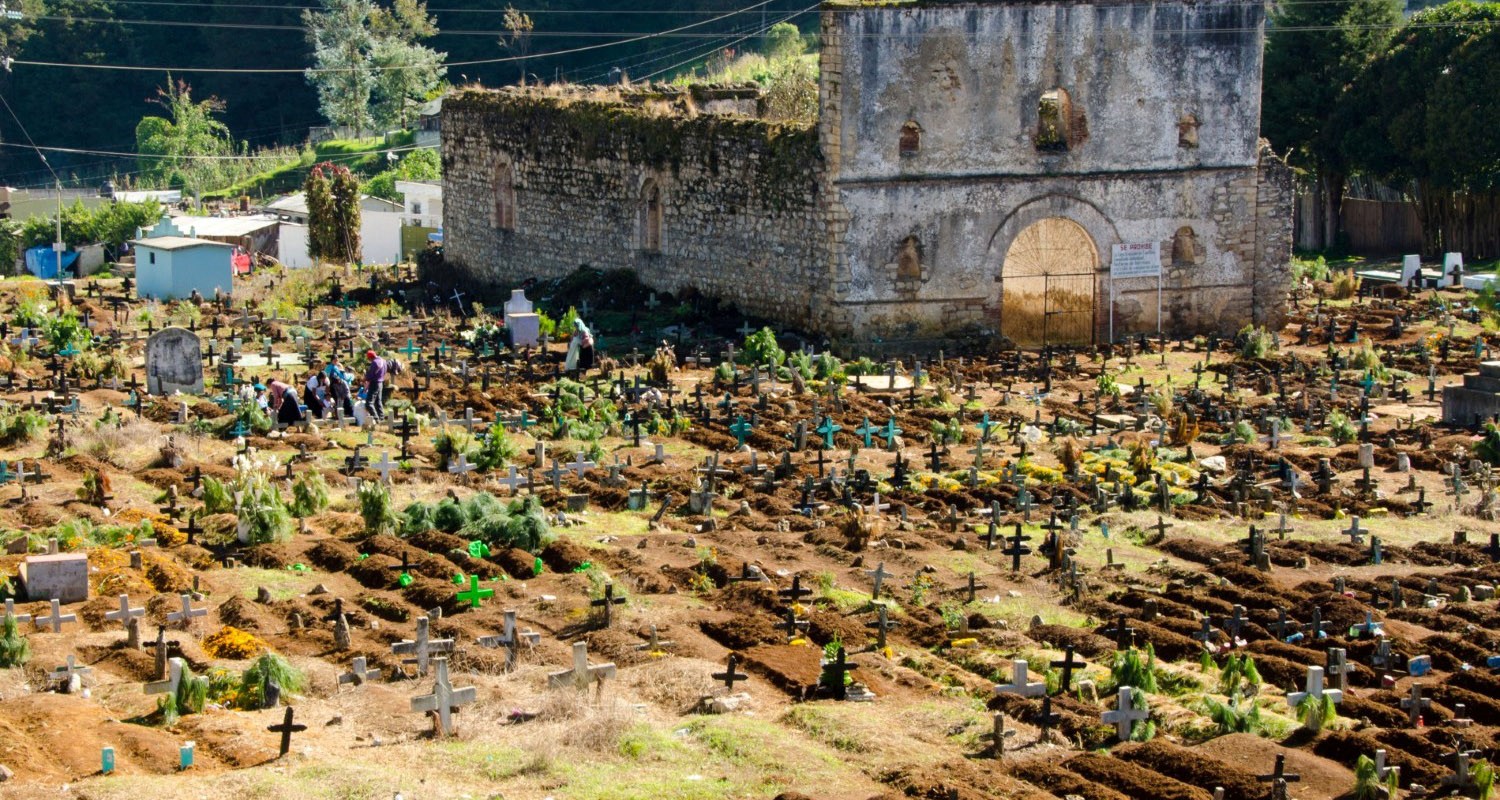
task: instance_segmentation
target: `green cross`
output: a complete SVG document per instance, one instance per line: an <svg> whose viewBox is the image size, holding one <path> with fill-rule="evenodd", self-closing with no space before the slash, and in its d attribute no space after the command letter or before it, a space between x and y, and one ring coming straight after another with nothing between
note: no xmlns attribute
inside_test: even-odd
<svg viewBox="0 0 1500 800"><path fill-rule="evenodd" d="M481 600L494 596L494 589L479 588L479 579L477 575L470 575L469 581L470 585L469 590L456 593L456 599L463 603L469 603L472 608L481 608Z"/></svg>
<svg viewBox="0 0 1500 800"><path fill-rule="evenodd" d="M80 351L73 347L73 346L70 340L65 346L65 347L56 353L60 356L72 358L70 357L77 355Z"/></svg>
<svg viewBox="0 0 1500 800"><path fill-rule="evenodd" d="M896 426L895 419L893 415L888 421L881 431L877 434L888 442L893 440L902 433L902 429Z"/></svg>
<svg viewBox="0 0 1500 800"><path fill-rule="evenodd" d="M745 446L745 441L752 429L750 423L741 416L736 416L736 422L729 427L729 431L737 438L739 446Z"/></svg>
<svg viewBox="0 0 1500 800"><path fill-rule="evenodd" d="M987 438L990 430L995 425L990 420L988 412L986 412L979 426L981 438Z"/></svg>
<svg viewBox="0 0 1500 800"><path fill-rule="evenodd" d="M333 304L346 309L356 307L360 304L351 298L347 297Z"/></svg>
<svg viewBox="0 0 1500 800"><path fill-rule="evenodd" d="M410 359L416 353L420 352L420 348L416 347L412 338L408 338L407 345L399 350Z"/></svg>
<svg viewBox="0 0 1500 800"><path fill-rule="evenodd" d="M834 434L842 429L841 426L837 425L830 416L824 418L823 422L815 430L815 432L824 436L824 449L832 449L834 446Z"/></svg>
<svg viewBox="0 0 1500 800"><path fill-rule="evenodd" d="M536 425L537 423L529 418L529 410L523 409L519 417L514 424L519 430L523 432L527 429Z"/></svg>
<svg viewBox="0 0 1500 800"><path fill-rule="evenodd" d="M863 447L869 448L872 447L872 435L879 431L872 426L868 416L866 416L861 426L855 429L855 433L863 438Z"/></svg>

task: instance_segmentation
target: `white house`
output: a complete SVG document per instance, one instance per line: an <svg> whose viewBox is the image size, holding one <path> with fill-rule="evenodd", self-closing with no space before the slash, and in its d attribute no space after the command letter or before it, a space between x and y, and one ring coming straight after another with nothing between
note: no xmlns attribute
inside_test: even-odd
<svg viewBox="0 0 1500 800"><path fill-rule="evenodd" d="M395 182L395 189L404 196L404 207L403 211L405 224L429 228L442 228L443 222L442 183L435 181L407 181L399 180Z"/></svg>
<svg viewBox="0 0 1500 800"><path fill-rule="evenodd" d="M308 224L308 211L305 193L300 191L281 198L267 205L264 210L284 220L302 224ZM400 213L401 205L391 201L367 195L361 195L361 214L373 212Z"/></svg>

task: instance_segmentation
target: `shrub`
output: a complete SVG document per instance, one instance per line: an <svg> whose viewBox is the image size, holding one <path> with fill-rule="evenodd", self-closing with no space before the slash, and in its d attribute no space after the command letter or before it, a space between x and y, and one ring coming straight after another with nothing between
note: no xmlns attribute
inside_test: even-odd
<svg viewBox="0 0 1500 800"><path fill-rule="evenodd" d="M1114 376L1106 372L1101 372L1096 381L1096 387L1098 394L1101 398L1106 397L1117 398L1121 396L1121 390Z"/></svg>
<svg viewBox="0 0 1500 800"><path fill-rule="evenodd" d="M204 509L206 514L230 513L234 508L232 496L223 482L211 476L203 476L202 482Z"/></svg>
<svg viewBox="0 0 1500 800"><path fill-rule="evenodd" d="M1356 761L1355 772L1356 785L1350 795L1353 800L1381 800L1387 798L1394 800L1398 797L1399 781L1399 772L1395 769L1388 769L1383 786L1378 773L1376 764L1369 756L1361 754Z"/></svg>
<svg viewBox="0 0 1500 800"><path fill-rule="evenodd" d="M1333 723L1337 718L1336 707L1332 697L1327 694L1315 696L1310 694L1303 697L1297 704L1295 708L1295 716L1307 730L1316 732Z"/></svg>
<svg viewBox="0 0 1500 800"><path fill-rule="evenodd" d="M1486 422L1484 428L1484 436L1475 446L1475 455L1489 465L1500 465L1500 429L1492 422Z"/></svg>
<svg viewBox="0 0 1500 800"><path fill-rule="evenodd" d="M1494 770L1489 762L1484 759L1480 759L1471 764L1470 774L1475 784L1478 800L1489 800L1493 795L1495 780Z"/></svg>
<svg viewBox="0 0 1500 800"><path fill-rule="evenodd" d="M1220 675L1220 692L1227 695L1233 695L1240 691L1242 683L1251 687L1259 686L1263 682L1252 657L1247 654L1237 653L1232 653L1228 658Z"/></svg>
<svg viewBox="0 0 1500 800"><path fill-rule="evenodd" d="M1154 647L1148 643L1145 653L1133 647L1116 653L1111 670L1114 683L1116 687L1130 686L1142 692L1155 693L1158 689L1155 673L1154 654Z"/></svg>
<svg viewBox="0 0 1500 800"><path fill-rule="evenodd" d="M1258 360L1266 358L1274 349L1274 340L1270 332L1264 328L1251 325L1247 325L1238 332L1237 338L1239 343L1239 356L1246 360Z"/></svg>
<svg viewBox="0 0 1500 800"><path fill-rule="evenodd" d="M5 614L3 628L0 632L0 668L10 668L24 666L30 659L30 653L29 640L20 634L16 618L13 614Z"/></svg>
<svg viewBox="0 0 1500 800"><path fill-rule="evenodd" d="M469 520L462 506L450 498L444 498L435 508L432 513L432 524L436 529L449 533L455 533L465 526Z"/></svg>
<svg viewBox="0 0 1500 800"><path fill-rule="evenodd" d="M289 508L292 515L300 518L312 516L326 509L329 503L328 487L321 473L315 470L308 470L299 475L292 487L292 501Z"/></svg>
<svg viewBox="0 0 1500 800"><path fill-rule="evenodd" d="M786 358L785 352L779 347L772 329L764 326L761 330L750 334L744 339L740 362L749 365L764 365L769 364L775 367L780 367Z"/></svg>
<svg viewBox="0 0 1500 800"><path fill-rule="evenodd" d="M1358 294L1363 279L1355 275L1354 270L1350 268L1340 273L1334 278L1332 286L1332 298L1336 300L1349 299Z"/></svg>
<svg viewBox="0 0 1500 800"><path fill-rule="evenodd" d="M261 656L248 667L241 677L238 704L242 709L253 710L264 707L266 695L273 679L286 695L302 692L306 684L305 676L280 655L268 652Z"/></svg>
<svg viewBox="0 0 1500 800"><path fill-rule="evenodd" d="M1333 411L1327 415L1326 421L1331 439L1338 444L1346 444L1354 442L1358 435L1357 429L1350 419L1343 412Z"/></svg>
<svg viewBox="0 0 1500 800"><path fill-rule="evenodd" d="M1244 704L1241 696L1237 691L1230 695L1228 703L1222 703L1211 697L1205 699L1208 717L1214 721L1220 735L1239 733L1247 733L1260 734L1264 728L1259 707L1253 703Z"/></svg>
<svg viewBox="0 0 1500 800"><path fill-rule="evenodd" d="M403 510L400 531L402 535L406 536L431 530L436 528L433 511L435 506L417 501L410 504Z"/></svg>
<svg viewBox="0 0 1500 800"><path fill-rule="evenodd" d="M366 536L372 536L395 532L398 521L389 490L382 482L367 482L361 484L358 490L358 499L361 517L364 521Z"/></svg>
<svg viewBox="0 0 1500 800"><path fill-rule="evenodd" d="M292 516L267 472L262 465L247 458L241 457L236 459L236 477L223 487L229 497L239 496L237 511L239 521L245 526L248 543L252 545L288 541L292 534Z"/></svg>
<svg viewBox="0 0 1500 800"><path fill-rule="evenodd" d="M44 431L47 426L47 418L39 412L20 409L11 405L0 407L0 445L10 445L27 441Z"/></svg>
<svg viewBox="0 0 1500 800"><path fill-rule="evenodd" d="M492 425L480 445L474 458L474 464L480 471L490 471L502 467L518 454L518 448L509 438L504 425L497 422Z"/></svg>

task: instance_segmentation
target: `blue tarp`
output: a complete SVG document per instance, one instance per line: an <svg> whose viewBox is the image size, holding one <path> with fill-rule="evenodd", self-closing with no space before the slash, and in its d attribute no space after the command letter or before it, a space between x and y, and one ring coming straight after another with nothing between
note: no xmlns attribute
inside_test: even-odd
<svg viewBox="0 0 1500 800"><path fill-rule="evenodd" d="M427 237L429 243L435 243L439 244L443 243L443 230L439 228L439 230L429 233Z"/></svg>
<svg viewBox="0 0 1500 800"><path fill-rule="evenodd" d="M41 245L27 250L25 256L26 267L30 273L39 278L46 279L54 279L58 277L57 260L55 253L51 245ZM64 252L63 257L63 265L64 269L72 268L80 255L76 252Z"/></svg>

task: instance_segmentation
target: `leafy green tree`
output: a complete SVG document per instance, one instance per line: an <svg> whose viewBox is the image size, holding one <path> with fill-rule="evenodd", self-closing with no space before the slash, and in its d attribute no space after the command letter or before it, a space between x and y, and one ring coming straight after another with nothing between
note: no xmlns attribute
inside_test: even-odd
<svg viewBox="0 0 1500 800"><path fill-rule="evenodd" d="M797 57L805 53L805 45L800 32L796 26L789 22L780 22L773 25L767 32L765 36L765 53L768 58L774 60Z"/></svg>
<svg viewBox="0 0 1500 800"><path fill-rule="evenodd" d="M1329 115L1350 82L1379 49L1402 18L1397 0L1329 0L1317 2L1284 1L1272 4L1265 47L1262 101L1261 132L1278 151L1287 153L1291 166L1316 177L1324 201L1322 238L1326 247L1335 244L1340 230L1341 201L1349 169L1337 144L1338 130L1328 124Z"/></svg>
<svg viewBox="0 0 1500 800"><path fill-rule="evenodd" d="M304 10L303 20L309 42L313 48L314 66L306 72L308 81L317 89L321 113L331 124L352 127L359 135L371 127L370 103L375 84L375 73L372 67L372 54L377 40L370 28L370 19L376 8L370 0L320 0L321 11Z"/></svg>
<svg viewBox="0 0 1500 800"><path fill-rule="evenodd" d="M391 9L375 8L369 21L376 40L371 55L375 76L373 118L378 125L408 127L413 110L439 85L447 69L441 65L447 55L424 46L418 42L438 34L435 18L428 15L426 5L418 0L396 0Z"/></svg>
<svg viewBox="0 0 1500 800"><path fill-rule="evenodd" d="M190 85L180 80L173 82L169 73L167 87L157 89L157 95L149 101L165 110L166 116L145 116L136 126L136 151L146 157L141 159L141 172L144 179L157 179L200 162L206 157L232 154L234 149L228 126L213 116L225 111L225 102L213 96L200 100L193 100Z"/></svg>
<svg viewBox="0 0 1500 800"><path fill-rule="evenodd" d="M1340 145L1354 167L1396 185L1411 188L1417 200L1428 252L1461 251L1472 261L1500 256L1500 107L1492 100L1494 77L1500 70L1500 4L1454 2L1418 13L1357 78L1333 114L1329 127L1341 133Z"/></svg>
<svg viewBox="0 0 1500 800"><path fill-rule="evenodd" d="M408 152L395 166L376 175L364 183L364 191L369 195L399 202L404 200L403 195L395 189L395 184L397 180L416 181L435 181L441 179L441 161L436 151L431 149L421 149Z"/></svg>
<svg viewBox="0 0 1500 800"><path fill-rule="evenodd" d="M309 255L315 259L335 262L352 263L358 260L361 251L360 228L360 189L358 180L347 167L326 162L315 165L310 171L304 185L309 217Z"/></svg>
<svg viewBox="0 0 1500 800"><path fill-rule="evenodd" d="M501 47L517 55L518 83L524 86L526 82L526 65L534 23L530 16L516 9L512 5L507 5L503 19L503 25L507 33L499 39Z"/></svg>

